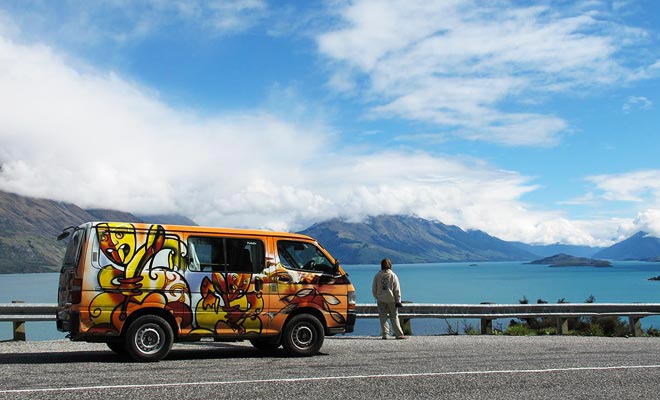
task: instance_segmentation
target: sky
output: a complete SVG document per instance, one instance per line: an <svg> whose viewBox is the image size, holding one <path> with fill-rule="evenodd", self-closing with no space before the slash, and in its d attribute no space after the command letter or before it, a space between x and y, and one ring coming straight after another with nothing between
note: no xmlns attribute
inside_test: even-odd
<svg viewBox="0 0 660 400"><path fill-rule="evenodd" d="M354 222L382 214L414 215L467 229L478 229L503 239L538 244L557 243L606 246L642 230L660 237L660 2L653 0L526 1L412 0L395 1L129 0L1 0L0 5L0 190L73 203L85 208L110 208L141 214L182 214L203 225L296 231L334 217Z"/></svg>

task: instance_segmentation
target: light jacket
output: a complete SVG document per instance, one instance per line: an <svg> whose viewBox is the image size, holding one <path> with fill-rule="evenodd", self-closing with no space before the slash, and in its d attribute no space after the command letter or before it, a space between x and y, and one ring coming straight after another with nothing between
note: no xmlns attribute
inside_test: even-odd
<svg viewBox="0 0 660 400"><path fill-rule="evenodd" d="M372 285L372 293L377 302L390 303L401 303L401 294L398 277L390 268L385 270L379 270L374 277Z"/></svg>

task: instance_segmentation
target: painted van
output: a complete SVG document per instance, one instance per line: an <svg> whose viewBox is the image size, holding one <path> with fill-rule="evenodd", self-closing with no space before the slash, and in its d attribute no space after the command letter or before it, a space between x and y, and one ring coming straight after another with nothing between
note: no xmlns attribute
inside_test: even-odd
<svg viewBox="0 0 660 400"><path fill-rule="evenodd" d="M157 361L167 356L174 341L195 341L207 336L219 341L249 340L259 350L273 350L281 345L291 355L306 356L319 352L325 336L352 332L355 324L355 290L339 263L311 237L297 234L264 231L117 222L90 222L65 230L59 239L70 236L60 275L58 298L57 328L74 341L105 342L115 353L126 354L139 361Z"/></svg>

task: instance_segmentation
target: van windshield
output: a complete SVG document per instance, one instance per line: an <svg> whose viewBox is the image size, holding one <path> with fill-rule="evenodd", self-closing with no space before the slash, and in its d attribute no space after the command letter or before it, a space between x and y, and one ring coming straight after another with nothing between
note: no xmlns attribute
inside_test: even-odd
<svg viewBox="0 0 660 400"><path fill-rule="evenodd" d="M62 269L71 268L77 267L81 252L82 245L84 236L84 229L76 229L70 238L68 243L63 262Z"/></svg>

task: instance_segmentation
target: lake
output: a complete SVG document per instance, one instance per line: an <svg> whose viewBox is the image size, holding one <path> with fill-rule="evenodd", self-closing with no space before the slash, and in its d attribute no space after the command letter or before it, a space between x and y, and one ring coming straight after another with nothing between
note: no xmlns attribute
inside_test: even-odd
<svg viewBox="0 0 660 400"><path fill-rule="evenodd" d="M446 263L428 264L394 265L394 271L399 275L404 300L419 303L476 304L483 302L506 303L516 303L525 296L532 304L539 298L555 304L560 298L570 302L583 302L592 295L597 303L626 303L631 302L660 303L660 281L649 281L648 278L660 275L660 263L635 262L631 261L621 262L616 261L611 268L577 267L553 267L525 264L521 262ZM58 274L16 274L0 275L0 304L18 300L33 303L41 302L56 303ZM380 266L372 265L345 265L345 269L356 287L358 303L373 303L371 292L371 279ZM45 340L63 338L64 334L57 331L54 322L29 322L26 329L28 340ZM411 321L414 334L441 334L447 332L447 321L432 319L419 319ZM359 319L353 335L379 335L378 321ZM0 340L11 339L11 322L2 322L0 326ZM644 330L650 326L660 328L660 317L648 317L641 320ZM452 327L462 329L462 321L452 320ZM504 328L508 320L498 320L494 325L501 324Z"/></svg>

